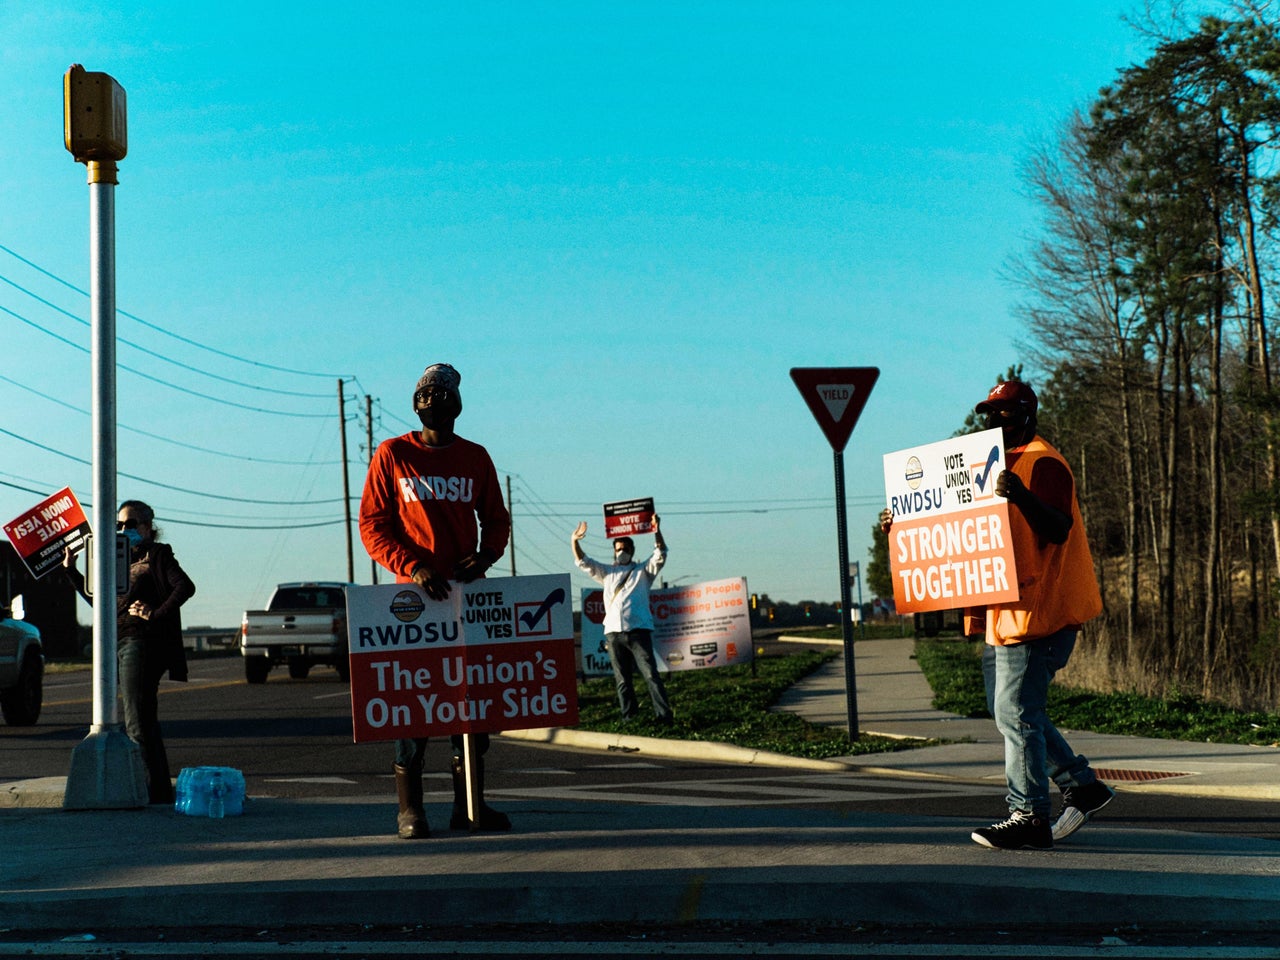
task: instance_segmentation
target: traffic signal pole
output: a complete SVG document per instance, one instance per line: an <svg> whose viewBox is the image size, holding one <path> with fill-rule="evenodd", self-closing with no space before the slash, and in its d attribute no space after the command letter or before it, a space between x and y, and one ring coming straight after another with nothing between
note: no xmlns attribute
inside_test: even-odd
<svg viewBox="0 0 1280 960"><path fill-rule="evenodd" d="M89 73L76 64L64 76L64 124L67 150L87 166L90 204L92 450L94 527L100 547L91 575L93 595L93 672L94 690L90 733L73 751L63 802L64 809L129 809L147 806L148 792L140 748L123 730L117 718L117 587L114 542L117 495L116 392L115 187L117 183L117 163L126 153L124 90L104 73Z"/></svg>

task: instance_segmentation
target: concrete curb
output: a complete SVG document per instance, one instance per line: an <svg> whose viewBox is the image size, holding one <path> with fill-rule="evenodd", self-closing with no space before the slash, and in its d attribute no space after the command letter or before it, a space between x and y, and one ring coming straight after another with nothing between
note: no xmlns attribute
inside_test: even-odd
<svg viewBox="0 0 1280 960"><path fill-rule="evenodd" d="M588 749L638 753L674 759L708 761L763 766L817 770L847 770L850 764L838 761L801 758L709 741L670 740L617 733L604 733L572 730L565 727L502 732L499 737Z"/></svg>
<svg viewBox="0 0 1280 960"><path fill-rule="evenodd" d="M62 808L66 785L66 777L45 777L11 782L0 786L0 808Z"/></svg>

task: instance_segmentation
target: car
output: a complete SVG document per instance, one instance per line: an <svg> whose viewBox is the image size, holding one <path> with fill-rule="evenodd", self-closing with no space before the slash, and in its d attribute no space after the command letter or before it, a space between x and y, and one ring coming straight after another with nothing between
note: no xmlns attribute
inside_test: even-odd
<svg viewBox="0 0 1280 960"><path fill-rule="evenodd" d="M21 596L16 596L9 604L0 606L0 710L6 723L12 726L30 726L37 723L42 707L43 692L44 658L40 632L34 625L24 622Z"/></svg>

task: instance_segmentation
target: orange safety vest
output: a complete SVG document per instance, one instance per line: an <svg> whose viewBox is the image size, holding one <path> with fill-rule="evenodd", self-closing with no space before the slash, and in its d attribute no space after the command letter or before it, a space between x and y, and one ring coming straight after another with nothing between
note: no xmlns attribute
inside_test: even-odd
<svg viewBox="0 0 1280 960"><path fill-rule="evenodd" d="M1078 627L1102 612L1102 601L1072 478L1071 514L1072 525L1064 544L1042 543L1016 506L1009 507L1009 533L1013 545L1020 595L1018 600L989 606L986 612L986 642L995 646L1010 645L1050 635L1069 627ZM1062 455L1037 435L1022 450L1010 469L1029 489L1035 463L1044 456L1056 459L1070 473L1070 469Z"/></svg>

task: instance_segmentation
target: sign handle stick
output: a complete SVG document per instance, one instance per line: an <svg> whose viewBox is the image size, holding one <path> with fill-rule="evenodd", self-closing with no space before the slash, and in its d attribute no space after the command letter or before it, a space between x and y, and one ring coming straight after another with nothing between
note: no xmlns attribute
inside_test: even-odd
<svg viewBox="0 0 1280 960"><path fill-rule="evenodd" d="M845 484L842 450L834 450L834 469L841 596L842 609L846 614L841 617L847 703L848 732L851 740L855 740L859 737L856 688L856 672L851 612L851 594L848 573L848 547Z"/></svg>
<svg viewBox="0 0 1280 960"><path fill-rule="evenodd" d="M478 760L475 741L472 734L466 733L462 735L463 741L463 771L465 783L466 806L470 829L475 830L479 828L481 815L480 806L481 799L477 787L477 764Z"/></svg>

